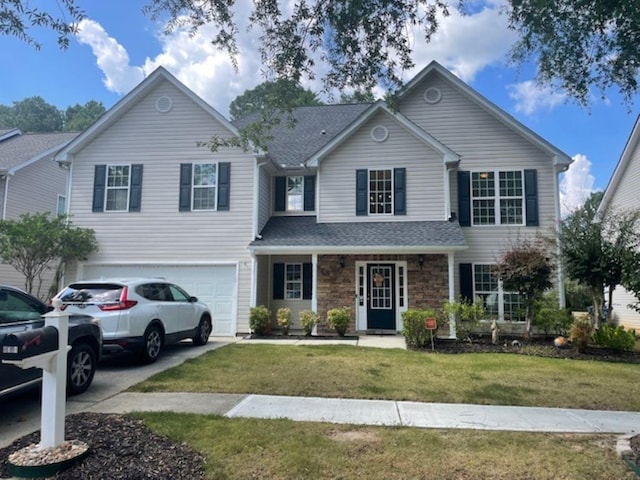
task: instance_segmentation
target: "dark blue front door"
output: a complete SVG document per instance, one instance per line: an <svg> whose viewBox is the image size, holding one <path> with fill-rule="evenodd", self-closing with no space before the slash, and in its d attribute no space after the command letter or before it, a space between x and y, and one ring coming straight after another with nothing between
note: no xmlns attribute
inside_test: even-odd
<svg viewBox="0 0 640 480"><path fill-rule="evenodd" d="M395 264L368 264L367 269L367 297L368 301L367 308L367 328L373 330L396 330L395 289Z"/></svg>

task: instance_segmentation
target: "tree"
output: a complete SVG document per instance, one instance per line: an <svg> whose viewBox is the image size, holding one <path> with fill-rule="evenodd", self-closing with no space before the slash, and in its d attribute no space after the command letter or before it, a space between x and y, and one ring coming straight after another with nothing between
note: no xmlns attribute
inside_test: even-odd
<svg viewBox="0 0 640 480"><path fill-rule="evenodd" d="M103 104L94 100L90 100L83 105L77 104L76 105L67 107L64 113L64 131L83 131L91 125L106 112L106 110Z"/></svg>
<svg viewBox="0 0 640 480"><path fill-rule="evenodd" d="M97 244L93 230L74 227L62 215L50 218L48 213L27 213L20 216L19 220L6 220L0 221L0 257L4 263L10 264L26 278L24 287L27 292L33 293L36 286L36 294L39 295L43 279L43 275L57 261L59 271L61 265L73 260L84 260L91 253L97 249Z"/></svg>
<svg viewBox="0 0 640 480"><path fill-rule="evenodd" d="M510 0L511 8L509 12L510 27L521 35L511 54L512 59L520 65L532 57L537 65L537 80L543 84L557 84L582 105L587 105L591 99L590 87L594 86L603 91L612 86L617 86L628 105L638 89L637 79L640 66L640 16L638 12L638 3L634 0L613 1L599 0Z"/></svg>
<svg viewBox="0 0 640 480"><path fill-rule="evenodd" d="M622 281L624 288L633 293L637 301L629 306L639 312L640 312L640 275L637 273L640 272L640 252L634 252L630 254L623 274Z"/></svg>
<svg viewBox="0 0 640 480"><path fill-rule="evenodd" d="M439 27L438 18L450 14L445 0L387 0L383 2L340 0L331 1L305 0L287 3L274 0L255 0L251 12L240 12L234 0L148 0L142 11L152 19L166 21L165 34L184 27L193 34L205 25L213 24L217 29L211 42L228 53L236 66L239 52L237 15L247 15L249 27L259 29L261 33L259 47L264 68L278 77L300 81L303 76L314 78L317 70L323 71L323 82L327 90L351 88L368 90L378 83L391 92L402 86L401 74L415 65L411 57L416 29L429 41ZM636 1L578 0L511 0L504 10L511 28L522 35L510 57L520 65L532 58L537 65L537 80L545 84L558 83L584 106L590 101L590 86L602 89L617 85L628 104L638 89L637 77L640 64L640 17ZM59 0L54 14L25 0L1 0L0 5L0 34L15 36L39 48L28 30L33 27L47 27L59 34L58 42L64 48L85 12L76 7L80 0ZM465 0L458 0L454 4L464 12ZM328 68L317 69L317 61L325 62Z"/></svg>
<svg viewBox="0 0 640 480"><path fill-rule="evenodd" d="M18 128L25 133L30 132L34 133L51 132L57 132L62 131L63 123L63 115L57 107L47 103L41 96L35 96L14 102L13 108L14 114L14 125L11 126Z"/></svg>
<svg viewBox="0 0 640 480"><path fill-rule="evenodd" d="M568 277L587 287L590 293L593 303L595 328L599 328L603 310L605 287L609 292L608 305L611 307L611 299L616 286L621 284L624 273L632 259L631 255L637 243L635 232L639 217L637 212L616 213L612 210L606 210L599 218L595 217L604 192L594 192L583 206L568 217L562 222L560 230L561 255ZM611 308L609 308L606 315L611 315Z"/></svg>
<svg viewBox="0 0 640 480"><path fill-rule="evenodd" d="M369 103L375 102L375 96L371 90L356 90L349 94L345 93L341 93L339 103L342 104Z"/></svg>
<svg viewBox="0 0 640 480"><path fill-rule="evenodd" d="M246 90L243 94L238 96L230 103L229 110L231 119L234 120L259 112L285 108L290 109L301 106L314 106L323 104L318 98L317 94L310 90L304 88L297 82L285 79L280 79L270 82L265 82L252 89Z"/></svg>
<svg viewBox="0 0 640 480"><path fill-rule="evenodd" d="M530 338L532 322L535 315L535 307L536 301L540 300L544 292L552 287L551 276L554 270L548 250L540 240L522 240L516 245L505 251L496 262L496 274L502 282L505 291L517 292L522 296L525 306L525 337Z"/></svg>

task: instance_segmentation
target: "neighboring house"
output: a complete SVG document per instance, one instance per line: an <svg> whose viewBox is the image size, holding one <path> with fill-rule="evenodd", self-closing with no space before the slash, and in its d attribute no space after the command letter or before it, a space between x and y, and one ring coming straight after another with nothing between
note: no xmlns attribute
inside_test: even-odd
<svg viewBox="0 0 640 480"><path fill-rule="evenodd" d="M598 210L598 215L608 209L619 212L640 209L640 198L638 194L638 187L640 183L640 117L638 117L616 167L608 184ZM639 301L632 293L627 291L623 287L619 286L613 291L612 304L613 321L630 329L634 329L640 332L640 313L629 306Z"/></svg>
<svg viewBox="0 0 640 480"><path fill-rule="evenodd" d="M24 134L18 129L0 129L0 218L17 220L23 213L43 213L60 214L66 211L67 173L53 159L53 155L75 137L78 133L42 133ZM25 280L23 275L11 266L5 264L0 266L0 283L24 287ZM53 271L44 276L40 292L34 290L33 294L46 294L53 276Z"/></svg>
<svg viewBox="0 0 640 480"><path fill-rule="evenodd" d="M501 252L523 238L552 233L559 219L558 175L572 162L568 156L513 119L434 61L406 86L394 111L381 101L372 104L301 107L292 112L297 121L292 129L283 124L273 131L266 153L221 149L214 153L196 145L212 136L236 136L242 123L232 124L160 67L55 157L71 171L68 207L76 225L95 229L100 250L75 268L68 280L103 276L158 275L174 280L212 306L216 336L249 332L249 308L264 304L273 312L286 305L295 313L310 308L324 317L329 308L349 305L353 312L352 330L394 332L402 329L401 313L409 308L440 307L448 300L482 297L491 314L508 324L522 325L518 295L503 291L490 269Z"/></svg>

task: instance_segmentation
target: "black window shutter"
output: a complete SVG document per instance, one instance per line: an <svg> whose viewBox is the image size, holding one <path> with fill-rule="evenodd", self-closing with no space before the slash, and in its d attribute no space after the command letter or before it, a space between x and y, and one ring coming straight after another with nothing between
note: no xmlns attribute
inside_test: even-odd
<svg viewBox="0 0 640 480"><path fill-rule="evenodd" d="M368 213L368 171L365 169L357 169L356 172L356 215L362 216L362 215L366 216Z"/></svg>
<svg viewBox="0 0 640 480"><path fill-rule="evenodd" d="M131 183L129 203L129 212L141 212L141 198L142 188L143 168L143 164L133 164L131 168Z"/></svg>
<svg viewBox="0 0 640 480"><path fill-rule="evenodd" d="M191 211L191 193L192 171L192 163L180 164L180 186L179 207L179 211Z"/></svg>
<svg viewBox="0 0 640 480"><path fill-rule="evenodd" d="M304 211L315 211L315 184L316 176L304 176Z"/></svg>
<svg viewBox="0 0 640 480"><path fill-rule="evenodd" d="M394 176L394 215L406 215L406 168L395 168L393 172Z"/></svg>
<svg viewBox="0 0 640 480"><path fill-rule="evenodd" d="M94 184L93 195L92 212L103 212L104 210L105 193L106 175L106 165L95 165L94 172Z"/></svg>
<svg viewBox="0 0 640 480"><path fill-rule="evenodd" d="M458 189L458 217L460 226L471 226L471 204L470 181L470 171L457 171Z"/></svg>
<svg viewBox="0 0 640 480"><path fill-rule="evenodd" d="M460 283L460 296L462 301L467 301L471 303L473 302L473 273L472 264L468 263L459 263Z"/></svg>
<svg viewBox="0 0 640 480"><path fill-rule="evenodd" d="M275 179L275 190L274 207L274 211L280 212L285 211L286 207L286 176L276 176Z"/></svg>
<svg viewBox="0 0 640 480"><path fill-rule="evenodd" d="M218 165L218 189L217 210L228 211L230 208L230 172L231 164L228 162L220 162Z"/></svg>
<svg viewBox="0 0 640 480"><path fill-rule="evenodd" d="M284 299L285 268L285 263L273 263L273 299Z"/></svg>
<svg viewBox="0 0 640 480"><path fill-rule="evenodd" d="M312 263L305 263L302 265L303 283L303 292L302 290L303 299L308 300L312 298Z"/></svg>
<svg viewBox="0 0 640 480"><path fill-rule="evenodd" d="M525 170L524 173L525 198L526 206L526 226L539 226L538 204L537 183L537 170Z"/></svg>

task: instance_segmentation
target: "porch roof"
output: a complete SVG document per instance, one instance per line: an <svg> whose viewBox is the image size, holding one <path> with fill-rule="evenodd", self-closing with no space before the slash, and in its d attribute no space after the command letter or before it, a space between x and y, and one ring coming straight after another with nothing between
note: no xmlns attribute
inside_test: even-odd
<svg viewBox="0 0 640 480"><path fill-rule="evenodd" d="M454 221L363 222L317 223L315 216L278 216L270 219L261 233L261 237L252 242L249 247L256 254L275 253L434 253L446 253L468 248L459 223Z"/></svg>

